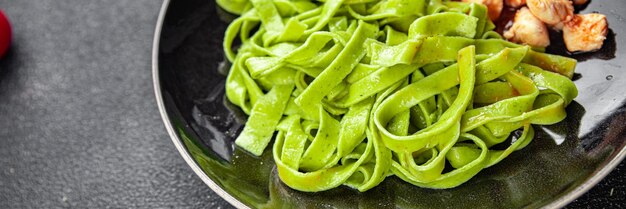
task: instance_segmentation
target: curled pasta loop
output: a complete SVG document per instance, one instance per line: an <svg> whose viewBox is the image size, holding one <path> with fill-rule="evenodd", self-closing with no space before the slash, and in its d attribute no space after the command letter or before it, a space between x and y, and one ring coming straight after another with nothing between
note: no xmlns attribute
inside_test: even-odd
<svg viewBox="0 0 626 209"><path fill-rule="evenodd" d="M235 141L238 146L256 156L261 156L274 138L271 151L280 179L291 188L307 192L324 191L343 185L365 192L381 183L386 177L394 175L407 182L420 187L441 189L455 187L469 180L482 170L500 162L512 153L527 146L534 137L533 125L555 124L567 117L565 109L579 93L571 80L576 64L574 59L544 53L542 48L533 48L508 42L495 32L484 5L443 0L323 0L318 2L279 0L217 0L218 4L227 11L241 15L226 28L223 45L226 57L232 64L225 84L226 98L249 116L246 126Z"/></svg>

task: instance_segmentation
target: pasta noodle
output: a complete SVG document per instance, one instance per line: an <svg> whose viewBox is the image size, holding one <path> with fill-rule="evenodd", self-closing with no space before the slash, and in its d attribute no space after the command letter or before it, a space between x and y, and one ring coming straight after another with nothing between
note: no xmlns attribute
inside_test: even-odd
<svg viewBox="0 0 626 209"><path fill-rule="evenodd" d="M566 117L565 107L577 96L577 88L571 80L576 63L574 59L543 53L543 49L519 45L503 40L494 30L495 26L489 19L486 7L480 4L435 0L324 0L320 2L280 0L217 0L221 7L240 16L231 23L226 31L223 45L226 56L232 64L226 83L226 96L230 102L240 107L250 117L235 144L259 157L274 138L272 152L280 179L292 189L310 192L323 191L344 185L363 191L373 188L392 174L407 182L425 188L452 188L466 182L482 170L501 161L514 151L524 148L534 137L532 124L544 125L557 123ZM504 144L505 149L494 149L497 144Z"/></svg>

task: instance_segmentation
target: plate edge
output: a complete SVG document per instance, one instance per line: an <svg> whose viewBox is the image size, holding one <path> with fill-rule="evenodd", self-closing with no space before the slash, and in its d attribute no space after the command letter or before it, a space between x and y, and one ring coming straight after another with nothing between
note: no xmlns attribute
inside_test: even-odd
<svg viewBox="0 0 626 209"><path fill-rule="evenodd" d="M152 64L153 86L157 105L164 125L172 141L179 153L185 161L192 169L196 175L218 195L229 203L237 208L250 208L225 191L205 174L192 157L183 144L171 123L170 118L166 111L160 86L159 75L159 51L161 34L164 21L170 2L170 0L164 0L157 19L152 48Z"/></svg>
<svg viewBox="0 0 626 209"><path fill-rule="evenodd" d="M562 208L587 192L596 185L602 180L621 163L626 156L626 146L622 146L621 150L617 151L618 153L605 165L599 170L598 170L593 174L579 186L567 193L563 195L554 201L542 207L543 208Z"/></svg>

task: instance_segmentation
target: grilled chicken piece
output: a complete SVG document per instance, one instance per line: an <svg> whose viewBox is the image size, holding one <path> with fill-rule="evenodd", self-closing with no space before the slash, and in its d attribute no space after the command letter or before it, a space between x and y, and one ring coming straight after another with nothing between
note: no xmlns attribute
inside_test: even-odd
<svg viewBox="0 0 626 209"><path fill-rule="evenodd" d="M510 29L503 34L506 39L513 42L527 44L531 46L538 47L544 47L549 46L550 42L548 30L544 23L534 16L527 7L523 7L516 12L513 24Z"/></svg>
<svg viewBox="0 0 626 209"><path fill-rule="evenodd" d="M518 8L522 6L526 5L526 0L504 0L505 5L510 6L508 7Z"/></svg>
<svg viewBox="0 0 626 209"><path fill-rule="evenodd" d="M550 25L555 25L561 22L568 22L573 18L574 14L574 9L571 0L527 0L527 5L531 12L540 20Z"/></svg>
<svg viewBox="0 0 626 209"><path fill-rule="evenodd" d="M605 15L594 13L591 14L575 15L571 21L564 23L563 32L563 37L566 47L570 52L574 52L578 51L583 52L594 51L600 49L606 37L608 30L608 23Z"/></svg>
<svg viewBox="0 0 626 209"><path fill-rule="evenodd" d="M503 0L461 0L464 2L470 2L479 3L487 6L488 10L488 14L491 20L494 21L498 19L500 15L503 8Z"/></svg>

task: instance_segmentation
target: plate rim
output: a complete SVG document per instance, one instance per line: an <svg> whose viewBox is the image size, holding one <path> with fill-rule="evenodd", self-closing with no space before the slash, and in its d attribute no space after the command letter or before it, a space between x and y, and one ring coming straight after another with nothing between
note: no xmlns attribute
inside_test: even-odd
<svg viewBox="0 0 626 209"><path fill-rule="evenodd" d="M160 9L155 28L152 49L152 65L153 87L158 108L165 127L171 139L179 153L194 172L209 188L226 201L237 208L251 208L227 192L214 181L204 172L193 158L172 125L169 115L166 111L161 89L159 77L159 55L160 41L164 20L171 1L172 0L164 0ZM623 146L619 152L599 170L594 171L591 176L584 180L582 184L571 190L563 194L552 202L541 207L544 208L562 208L587 192L601 181L623 161L626 156L626 146Z"/></svg>
<svg viewBox="0 0 626 209"><path fill-rule="evenodd" d="M153 87L158 108L162 119L169 136L179 153L188 165L189 165L196 175L218 195L229 203L237 208L250 208L227 192L216 183L207 175L204 172L193 158L186 147L183 143L181 138L176 133L169 116L166 111L161 89L159 77L159 55L160 41L164 20L171 1L169 0L164 0L160 9L155 28L152 49L152 67Z"/></svg>

